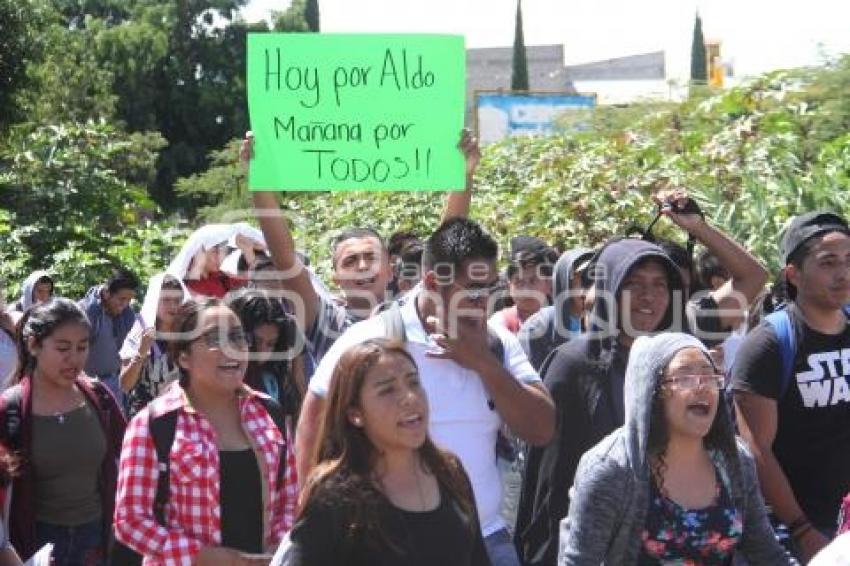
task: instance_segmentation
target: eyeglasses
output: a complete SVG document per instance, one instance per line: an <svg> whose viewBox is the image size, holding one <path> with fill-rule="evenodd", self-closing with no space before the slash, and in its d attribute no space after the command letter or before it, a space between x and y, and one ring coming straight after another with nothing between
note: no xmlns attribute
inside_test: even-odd
<svg viewBox="0 0 850 566"><path fill-rule="evenodd" d="M670 384L680 389L684 389L688 390L703 387L711 388L719 390L724 388L725 382L725 376L722 374L684 374L663 379L662 384Z"/></svg>
<svg viewBox="0 0 850 566"><path fill-rule="evenodd" d="M477 303L484 299L488 298L491 294L500 290L500 285L497 283L487 286L477 286L473 285L469 287L465 287L455 282L451 282L451 285L457 289L465 293L465 297L471 301Z"/></svg>
<svg viewBox="0 0 850 566"><path fill-rule="evenodd" d="M230 349L243 350L249 348L249 339L241 327L232 327L225 334L222 328L216 327L202 334L195 340L203 340L208 349L216 349L223 350Z"/></svg>

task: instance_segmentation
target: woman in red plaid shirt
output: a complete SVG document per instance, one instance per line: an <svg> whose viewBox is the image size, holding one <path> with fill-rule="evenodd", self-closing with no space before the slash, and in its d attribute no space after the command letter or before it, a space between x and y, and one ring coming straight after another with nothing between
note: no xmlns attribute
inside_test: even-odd
<svg viewBox="0 0 850 566"><path fill-rule="evenodd" d="M200 304L190 302L183 306L176 325L177 339L171 343L171 353L180 369L181 379L132 419L127 431L121 454L114 526L118 540L144 556L144 565L268 565L272 553L292 524L297 495L297 482L293 448L275 424L259 394L242 383L247 363L248 341L234 312L216 299ZM155 445L150 426L156 419L175 411L177 416L170 456L170 487L162 525L154 511L159 469Z"/></svg>

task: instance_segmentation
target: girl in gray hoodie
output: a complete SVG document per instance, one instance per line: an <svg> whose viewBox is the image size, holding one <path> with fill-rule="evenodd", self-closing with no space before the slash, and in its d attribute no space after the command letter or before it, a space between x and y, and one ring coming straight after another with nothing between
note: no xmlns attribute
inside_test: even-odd
<svg viewBox="0 0 850 566"><path fill-rule="evenodd" d="M761 496L751 456L735 438L729 411L721 396L723 377L713 364L705 346L693 336L679 333L665 333L650 337L639 337L632 346L625 379L626 423L582 456L571 492L569 515L561 523L558 566L610 564L619 566L659 564L724 565L745 560L749 566L794 564L774 537Z"/></svg>

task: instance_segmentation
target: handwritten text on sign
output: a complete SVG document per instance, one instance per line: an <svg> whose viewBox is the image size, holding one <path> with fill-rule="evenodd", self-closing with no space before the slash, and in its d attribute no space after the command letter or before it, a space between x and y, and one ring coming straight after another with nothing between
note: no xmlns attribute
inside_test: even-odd
<svg viewBox="0 0 850 566"><path fill-rule="evenodd" d="M255 154L251 165L250 188L260 190L456 190L464 188L464 161L456 146L463 123L465 92L465 51L461 37L426 35L250 34L248 46L248 89L251 124L255 137Z"/></svg>

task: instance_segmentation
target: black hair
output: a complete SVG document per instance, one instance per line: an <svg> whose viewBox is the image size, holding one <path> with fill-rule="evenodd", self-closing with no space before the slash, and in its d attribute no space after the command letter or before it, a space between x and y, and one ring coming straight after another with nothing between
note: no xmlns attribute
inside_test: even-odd
<svg viewBox="0 0 850 566"><path fill-rule="evenodd" d="M178 291L183 291L183 287L180 281L175 277L171 275L167 274L163 278L161 286L161 290Z"/></svg>
<svg viewBox="0 0 850 566"><path fill-rule="evenodd" d="M662 249L679 269L686 271L689 275L688 293L692 294L702 290L702 287L695 271L695 267L692 255L687 248L676 242L668 239L658 238L655 243Z"/></svg>
<svg viewBox="0 0 850 566"><path fill-rule="evenodd" d="M55 287L55 284L52 278L48 275L43 275L37 279L33 285L32 293L34 292L36 286L42 283L49 283L51 288L51 295Z"/></svg>
<svg viewBox="0 0 850 566"><path fill-rule="evenodd" d="M385 242L379 233L375 229L367 227L359 227L355 228L349 228L338 234L332 241L332 252L333 264L336 265L336 256L339 245L348 240L358 238L376 238L379 242L383 252L387 252L387 247Z"/></svg>
<svg viewBox="0 0 850 566"><path fill-rule="evenodd" d="M286 312L282 301L261 290L255 289L243 289L229 296L228 303L242 323L243 328L252 344L251 351L256 353L256 347L253 343L254 330L268 323L278 328L278 339L274 349L275 352L283 352L295 346L297 329L294 318ZM286 360L273 360L262 363L251 360L246 371L245 383L255 390L265 390L262 380L263 369L271 371L278 381L281 401L287 414L297 414L302 399L295 383L291 364Z"/></svg>
<svg viewBox="0 0 850 566"><path fill-rule="evenodd" d="M788 264L793 265L799 270L803 270L803 265L805 261L809 256L825 234L812 237L800 244L794 252L788 257ZM797 296L798 291L796 287L792 284L783 271L781 278L786 300L795 301Z"/></svg>
<svg viewBox="0 0 850 566"><path fill-rule="evenodd" d="M653 394L647 443L647 455L656 462L651 465L651 470L660 490L663 490L663 473L666 467L665 458L669 439L663 397L663 378L660 374L657 378L657 383ZM717 411L709 431L703 439L703 444L706 449L719 452L722 456L732 474L740 474L740 466L733 422L722 389L718 391ZM709 359L714 368L714 363Z"/></svg>
<svg viewBox="0 0 850 566"><path fill-rule="evenodd" d="M258 254L255 262L253 266L253 271L256 272L267 270L272 270L276 268L270 256L265 254Z"/></svg>
<svg viewBox="0 0 850 566"><path fill-rule="evenodd" d="M422 260L423 268L432 269L439 265L450 265L458 270L465 261L476 259L496 260L498 256L498 244L477 222L464 218L453 218L443 223L428 239L425 245Z"/></svg>
<svg viewBox="0 0 850 566"><path fill-rule="evenodd" d="M422 241L417 234L411 231L399 231L392 234L388 239L387 250L390 255L401 255L404 249L411 245L415 244L422 245Z"/></svg>
<svg viewBox="0 0 850 566"><path fill-rule="evenodd" d="M547 247L536 252L523 254L521 259L514 259L508 266L506 272L506 277L510 279L519 272L520 268L525 268L538 266L540 275L544 277L552 277L554 266L558 259L558 252L553 248Z"/></svg>
<svg viewBox="0 0 850 566"><path fill-rule="evenodd" d="M189 300L182 305L175 319L173 331L179 337L170 341L168 345L168 354L172 363L178 368L180 374L179 383L182 388L188 387L190 378L188 374L178 361L180 354L189 351L193 342L198 338L200 330L198 324L202 313L213 308L224 305L222 300L215 298L210 298L200 302Z"/></svg>
<svg viewBox="0 0 850 566"><path fill-rule="evenodd" d="M685 247L671 240L662 238L658 238L655 242L679 268L687 270L693 274L694 266L693 260Z"/></svg>
<svg viewBox="0 0 850 566"><path fill-rule="evenodd" d="M720 262L717 256L706 250L697 257L697 268L700 284L706 289L711 288L711 282L712 278L717 277L724 279L729 279L729 272Z"/></svg>
<svg viewBox="0 0 850 566"><path fill-rule="evenodd" d="M139 279L133 272L126 268L122 267L118 267L113 269L106 283L106 289L110 294L114 294L123 289L128 289L133 291L137 291L140 285Z"/></svg>
<svg viewBox="0 0 850 566"><path fill-rule="evenodd" d="M17 330L17 346L19 363L14 382L19 382L24 376L31 375L37 364L37 359L29 350L29 340L33 339L37 345L41 343L58 329L63 326L73 324L81 325L90 330L91 325L84 311L74 302L69 299L57 297L45 303L34 306L28 309L18 323Z"/></svg>

